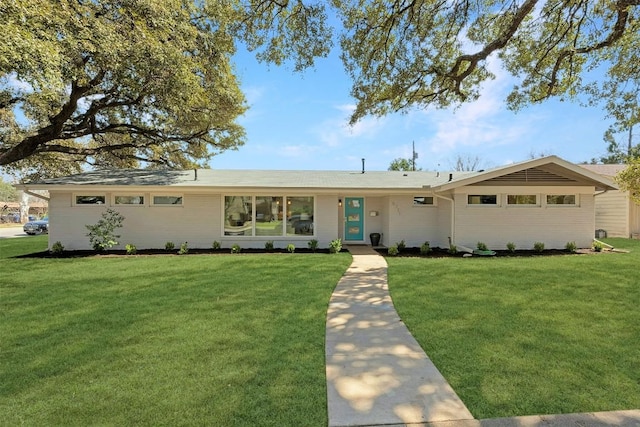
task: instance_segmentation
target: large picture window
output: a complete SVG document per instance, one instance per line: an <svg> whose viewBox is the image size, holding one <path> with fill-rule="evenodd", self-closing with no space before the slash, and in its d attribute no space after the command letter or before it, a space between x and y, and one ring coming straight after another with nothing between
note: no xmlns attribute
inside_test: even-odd
<svg viewBox="0 0 640 427"><path fill-rule="evenodd" d="M255 230L256 236L283 236L283 214L284 210L283 201L283 197L257 196L255 205L256 219L256 225Z"/></svg>
<svg viewBox="0 0 640 427"><path fill-rule="evenodd" d="M252 196L225 196L225 210L224 214L225 220L224 231L224 235L229 236L251 236L253 233L253 225L252 221L253 215L253 211Z"/></svg>
<svg viewBox="0 0 640 427"><path fill-rule="evenodd" d="M302 235L314 235L314 197L287 197L287 230L286 234L289 236Z"/></svg>
<svg viewBox="0 0 640 427"><path fill-rule="evenodd" d="M224 196L224 236L260 236L273 237L296 236L300 235L307 236L314 234L314 196L302 197L269 196L243 196Z"/></svg>

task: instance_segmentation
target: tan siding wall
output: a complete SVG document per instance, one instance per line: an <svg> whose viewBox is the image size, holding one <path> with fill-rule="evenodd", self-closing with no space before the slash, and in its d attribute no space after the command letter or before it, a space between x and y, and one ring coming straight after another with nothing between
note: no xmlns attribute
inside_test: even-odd
<svg viewBox="0 0 640 427"><path fill-rule="evenodd" d="M183 206L111 206L111 193L107 194L106 205L72 206L72 193L51 193L51 229L49 238L50 244L59 241L69 250L91 249L85 225L98 223L103 212L110 207L116 210L125 217L122 228L115 232L120 235L119 244L115 249L122 249L128 243L134 244L138 249L153 248L163 248L167 241L173 241L177 248L185 240L191 248L209 248L214 240L220 240L220 196L211 194L204 195L188 194L184 196ZM145 198L148 204L150 194L146 193Z"/></svg>
<svg viewBox="0 0 640 427"><path fill-rule="evenodd" d="M367 244L371 244L369 235L372 233L379 233L384 234L383 225L383 217L382 213L384 209L385 198L381 197L366 197L365 200L365 241ZM371 212L377 212L377 216L371 216ZM381 243L382 245L382 238Z"/></svg>
<svg viewBox="0 0 640 427"><path fill-rule="evenodd" d="M590 247L595 232L595 222L593 188L578 187L574 188L542 187L519 188L497 187L474 187L473 189L461 188L456 191L456 220L455 240L456 244L475 249L477 242L482 242L492 249L506 249L506 242L514 242L519 249L531 249L535 241L543 242L548 249L556 248L562 249L568 241L575 241L578 247ZM539 194L540 206L527 207L521 206L506 206L506 194ZM579 194L579 206L545 206L546 194ZM500 206L467 206L467 194L498 194Z"/></svg>
<svg viewBox="0 0 640 427"><path fill-rule="evenodd" d="M336 196L316 196L315 229L315 236L255 237L222 236L222 196L218 194L184 194L182 206L111 206L112 193L106 194L106 205L72 206L72 193L52 193L50 204L51 215L49 244L60 241L67 250L91 249L84 224L95 224L106 209L112 207L125 217L122 228L117 231L121 236L119 245L113 249L122 249L129 243L136 245L137 249L164 248L166 241L172 241L177 247L186 240L190 248L210 248L214 241L220 241L223 247L229 247L235 243L244 248L263 248L266 240L273 240L276 247L284 247L290 242L301 248L306 248L309 240L316 238L322 248L328 247L330 241L338 237L338 219L339 209ZM148 205L151 194L145 193L145 200Z"/></svg>
<svg viewBox="0 0 640 427"><path fill-rule="evenodd" d="M595 225L596 229L605 229L608 237L629 237L630 233L628 221L630 217L629 208L629 202L626 193L616 190L595 196Z"/></svg>
<svg viewBox="0 0 640 427"><path fill-rule="evenodd" d="M438 242L433 241L441 235L439 221L439 211L438 207L441 202L439 199L436 206L423 206L419 207L413 206L413 196L388 196L388 212L386 217L388 218L388 233L384 236L385 245L390 246L402 240L404 240L408 247L418 247L428 240L432 246L442 245Z"/></svg>

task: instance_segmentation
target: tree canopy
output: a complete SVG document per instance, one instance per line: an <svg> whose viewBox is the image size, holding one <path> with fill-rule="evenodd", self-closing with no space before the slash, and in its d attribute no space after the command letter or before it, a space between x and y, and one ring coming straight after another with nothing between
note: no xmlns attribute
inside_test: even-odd
<svg viewBox="0 0 640 427"><path fill-rule="evenodd" d="M554 97L602 105L619 130L640 122L637 95L640 84L640 0L449 0L331 0L228 0L13 0L0 6L0 164L36 170L44 165L57 165L67 172L85 161L94 165L136 166L140 162L178 167L201 165L218 152L239 147L244 141L244 131L236 120L248 108L233 69L232 58L238 43L244 43L259 59L277 64L292 62L296 71L313 65L315 58L326 55L334 42L329 11L341 21L338 37L345 67L352 79L352 95L357 103L351 123L369 115L382 115L430 106L444 108L479 98L483 82L495 77L489 65L492 58L499 59L504 70L517 82L505 101L513 110Z"/></svg>
<svg viewBox="0 0 640 427"><path fill-rule="evenodd" d="M389 171L410 171L421 170L421 168L416 168L415 161L409 158L395 158L390 164L388 168Z"/></svg>
<svg viewBox="0 0 640 427"><path fill-rule="evenodd" d="M322 8L297 2L258 1L126 0L13 0L0 6L0 165L33 173L71 173L83 165L130 167L145 164L178 167L204 166L210 157L221 151L238 148L244 141L244 130L235 120L245 112L247 106L234 72L232 60L238 40L243 40L262 59L278 64L289 58L298 70L311 65L314 58L326 54L331 38Z"/></svg>

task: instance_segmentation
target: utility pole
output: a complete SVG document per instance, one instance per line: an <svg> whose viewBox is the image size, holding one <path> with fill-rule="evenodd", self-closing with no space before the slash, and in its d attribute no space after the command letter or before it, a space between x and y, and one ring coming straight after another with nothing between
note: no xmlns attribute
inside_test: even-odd
<svg viewBox="0 0 640 427"><path fill-rule="evenodd" d="M415 171L416 169L416 159L418 158L418 154L415 150L415 141L412 141L412 148L413 146L412 152L413 150L412 159L412 170Z"/></svg>

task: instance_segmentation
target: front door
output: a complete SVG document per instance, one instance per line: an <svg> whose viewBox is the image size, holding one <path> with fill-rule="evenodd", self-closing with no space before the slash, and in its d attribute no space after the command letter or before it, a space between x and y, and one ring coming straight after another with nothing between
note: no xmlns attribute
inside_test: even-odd
<svg viewBox="0 0 640 427"><path fill-rule="evenodd" d="M364 241L364 198L355 198L347 197L345 200L345 241Z"/></svg>

